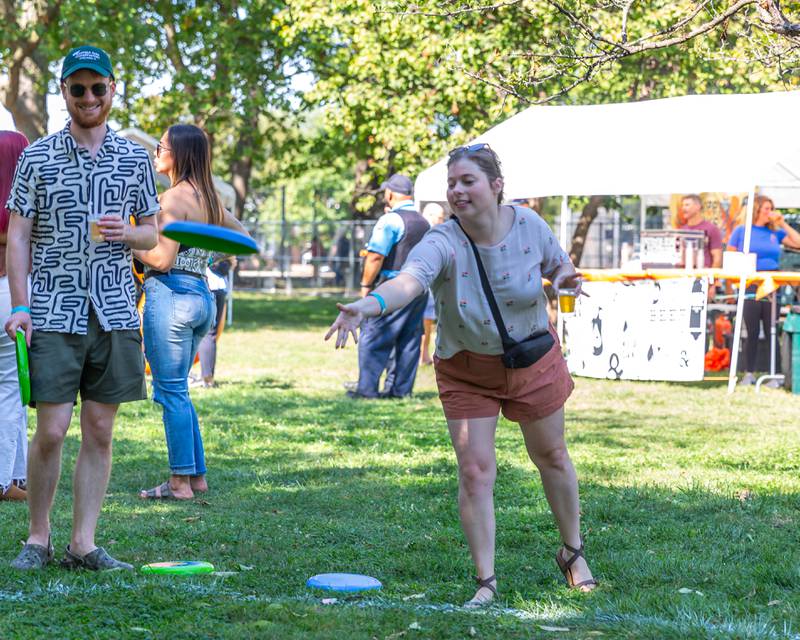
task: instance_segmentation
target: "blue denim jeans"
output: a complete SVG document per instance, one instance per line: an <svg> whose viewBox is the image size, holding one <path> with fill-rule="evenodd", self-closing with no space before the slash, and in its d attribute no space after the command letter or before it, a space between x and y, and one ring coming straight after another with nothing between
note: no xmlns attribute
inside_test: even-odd
<svg viewBox="0 0 800 640"><path fill-rule="evenodd" d="M214 301L205 280L186 275L172 274L148 278L143 285L146 297L143 316L145 353L152 372L154 401L162 406L170 469L173 474L195 476L206 474L204 450L196 412L190 398L187 378L200 342L209 329L214 317Z"/></svg>

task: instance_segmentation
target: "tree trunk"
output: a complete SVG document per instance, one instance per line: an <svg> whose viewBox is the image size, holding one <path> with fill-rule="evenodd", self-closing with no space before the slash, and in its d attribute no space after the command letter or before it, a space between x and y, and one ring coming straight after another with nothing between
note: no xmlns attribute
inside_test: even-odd
<svg viewBox="0 0 800 640"><path fill-rule="evenodd" d="M380 184L373 173L369 170L370 166L369 161L365 159L357 160L355 167L355 176L353 194L350 203L351 212L354 218L361 219L375 219L383 214L384 201L380 190ZM359 204L362 200L370 197L374 200L366 211Z"/></svg>
<svg viewBox="0 0 800 640"><path fill-rule="evenodd" d="M230 165L231 183L234 189L236 195L235 206L233 213L238 219L242 219L246 199L249 189L249 183L252 173L253 164L252 155L250 149L252 143L250 137L247 133L243 133L237 143L234 153L234 157Z"/></svg>
<svg viewBox="0 0 800 640"><path fill-rule="evenodd" d="M0 84L0 100L12 115L16 127L32 141L46 135L48 119L46 102L49 74L47 57L40 48L42 36L58 18L64 0L51 0L44 2L37 0L23 0L19 3L6 1L0 5L0 17L6 25L19 30L23 35L14 41L5 43L9 51L4 67L6 72ZM30 26L36 27L27 33Z"/></svg>
<svg viewBox="0 0 800 640"><path fill-rule="evenodd" d="M47 82L46 78L49 73L45 57L37 50L20 63L19 67L10 73L16 74L15 83L10 80L3 83L2 92L4 105L12 115L16 128L24 134L31 142L47 134L48 115L46 102L47 90Z"/></svg>
<svg viewBox="0 0 800 640"><path fill-rule="evenodd" d="M586 241L591 224L597 216L599 211L599 207L603 204L606 196L599 196L595 195L590 197L589 201L584 207L577 225L573 234L569 255L574 265L578 267L581 261Z"/></svg>

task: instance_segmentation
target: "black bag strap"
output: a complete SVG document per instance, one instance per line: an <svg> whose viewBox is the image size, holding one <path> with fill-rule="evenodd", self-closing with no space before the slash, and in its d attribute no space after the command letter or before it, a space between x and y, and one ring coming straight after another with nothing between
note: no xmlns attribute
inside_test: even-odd
<svg viewBox="0 0 800 640"><path fill-rule="evenodd" d="M452 214L452 218L456 223L469 241L475 256L477 264L482 287L500 335L504 351L506 351L518 343L511 338L507 331L495 298L481 259L477 247L472 239L466 232L456 216Z"/></svg>

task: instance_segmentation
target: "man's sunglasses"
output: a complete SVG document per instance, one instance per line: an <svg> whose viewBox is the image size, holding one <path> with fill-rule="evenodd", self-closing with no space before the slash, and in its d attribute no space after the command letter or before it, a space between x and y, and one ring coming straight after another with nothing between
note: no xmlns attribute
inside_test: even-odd
<svg viewBox="0 0 800 640"><path fill-rule="evenodd" d="M478 152L484 150L491 150L489 143L477 143L472 145L466 146L458 147L454 149L449 152L449 157L462 153L471 153Z"/></svg>
<svg viewBox="0 0 800 640"><path fill-rule="evenodd" d="M72 97L79 98L84 96L88 88L95 97L101 97L107 94L109 86L105 83L96 83L91 85L91 87L87 87L81 84L70 84L69 88L69 92Z"/></svg>

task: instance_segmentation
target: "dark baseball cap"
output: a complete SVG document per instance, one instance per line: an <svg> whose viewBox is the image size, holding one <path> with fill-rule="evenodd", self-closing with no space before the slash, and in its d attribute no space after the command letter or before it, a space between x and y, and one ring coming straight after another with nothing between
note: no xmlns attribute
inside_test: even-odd
<svg viewBox="0 0 800 640"><path fill-rule="evenodd" d="M401 174L394 174L380 185L382 189L388 189L396 193L407 195L413 195L413 184L410 178Z"/></svg>
<svg viewBox="0 0 800 640"><path fill-rule="evenodd" d="M62 67L61 78L62 81L80 69L89 69L103 76L114 78L111 62L107 53L101 49L93 46L84 45L71 50L64 59Z"/></svg>

